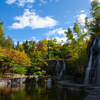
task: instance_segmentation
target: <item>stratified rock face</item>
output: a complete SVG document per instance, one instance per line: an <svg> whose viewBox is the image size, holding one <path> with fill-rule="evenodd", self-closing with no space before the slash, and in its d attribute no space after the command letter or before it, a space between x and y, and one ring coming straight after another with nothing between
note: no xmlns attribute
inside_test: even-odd
<svg viewBox="0 0 100 100"><path fill-rule="evenodd" d="M92 47L91 45L89 52L90 50L89 55L89 60L88 65L86 71L84 82L86 84L90 84L88 83L92 84L96 84L100 85L100 36L99 36L97 37L96 37L92 43Z"/></svg>

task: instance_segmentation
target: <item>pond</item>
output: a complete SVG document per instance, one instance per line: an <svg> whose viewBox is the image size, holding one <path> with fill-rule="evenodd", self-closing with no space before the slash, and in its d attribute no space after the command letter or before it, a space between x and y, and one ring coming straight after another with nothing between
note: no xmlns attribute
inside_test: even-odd
<svg viewBox="0 0 100 100"><path fill-rule="evenodd" d="M60 88L54 85L53 86L45 84L41 85L35 84L26 84L28 85L23 84L21 85L17 85L5 87L0 88L0 100L84 100L85 96L86 98L86 93L76 91L65 88Z"/></svg>

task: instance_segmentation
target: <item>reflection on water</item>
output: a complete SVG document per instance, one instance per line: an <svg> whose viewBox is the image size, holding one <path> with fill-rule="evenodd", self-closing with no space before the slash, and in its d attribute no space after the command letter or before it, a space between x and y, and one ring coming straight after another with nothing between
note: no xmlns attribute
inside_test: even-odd
<svg viewBox="0 0 100 100"><path fill-rule="evenodd" d="M63 88L59 88L55 86L46 85L45 83L45 85L31 84L26 84L28 85L22 84L24 85L11 86L13 87L0 88L0 100L84 100L85 94L83 93L78 92L70 90Z"/></svg>

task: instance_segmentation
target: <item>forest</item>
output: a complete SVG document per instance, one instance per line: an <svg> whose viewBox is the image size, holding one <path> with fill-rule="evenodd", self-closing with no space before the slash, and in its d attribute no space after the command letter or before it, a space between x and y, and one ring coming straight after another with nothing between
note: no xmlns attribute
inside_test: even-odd
<svg viewBox="0 0 100 100"><path fill-rule="evenodd" d="M67 28L65 32L64 32L66 36L66 42L64 43L58 43L56 39L52 39L48 40L44 38L41 40L37 42L32 40L28 41L29 40L24 41L21 45L18 41L16 46L15 47L13 40L9 35L6 39L5 34L3 27L4 23L1 19L0 24L0 71L1 75L4 75L6 73L12 73L28 75L47 75L46 72L45 68L42 67L46 66L48 69L48 67L52 67L46 62L51 61L60 61L58 60L66 61L66 63L68 63L72 66L68 66L67 72L69 72L69 75L83 75L86 64L88 60L88 52L87 48L89 44L94 38L100 34L100 6L99 2L95 1L93 1L92 3L91 1L90 16L88 17L86 17L85 25L80 25L77 20L72 27L74 28ZM54 65L53 67L55 67Z"/></svg>

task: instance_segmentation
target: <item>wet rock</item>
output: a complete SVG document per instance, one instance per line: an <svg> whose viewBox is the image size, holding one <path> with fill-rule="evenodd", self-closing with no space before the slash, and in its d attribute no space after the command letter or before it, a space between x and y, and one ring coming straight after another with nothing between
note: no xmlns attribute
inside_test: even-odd
<svg viewBox="0 0 100 100"><path fill-rule="evenodd" d="M100 90L98 89L99 90L94 90L88 94L86 98L84 99L87 100L100 100Z"/></svg>
<svg viewBox="0 0 100 100"><path fill-rule="evenodd" d="M90 43L89 44L87 48L89 57L88 65L86 69L85 79L85 83L88 84L88 83L91 84L95 84L100 85L100 35L98 36Z"/></svg>

